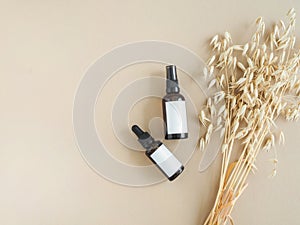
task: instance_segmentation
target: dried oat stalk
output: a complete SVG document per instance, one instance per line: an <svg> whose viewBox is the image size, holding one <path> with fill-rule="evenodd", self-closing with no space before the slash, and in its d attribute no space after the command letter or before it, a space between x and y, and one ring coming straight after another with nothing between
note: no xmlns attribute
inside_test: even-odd
<svg viewBox="0 0 300 225"><path fill-rule="evenodd" d="M200 122L207 129L207 133L200 139L200 147L204 148L209 141L211 133L219 130L223 139L222 152L222 166L218 193L213 207L204 225L223 225L227 223L232 223L231 212L236 202L247 186L247 178L250 172L256 170L255 163L258 153L262 150L271 150L277 139L279 143L284 143L284 136L282 132L275 133L277 129L276 122L277 118L281 116L289 121L297 121L300 116L300 82L298 74L300 59L300 51L295 46L295 23L296 13L292 8L287 15L288 20L286 24L281 20L272 28L270 32L266 33L265 24L261 17L256 20L256 31L249 42L243 45L235 45L228 31L222 36L216 35L211 42L213 56L207 62L208 68L203 71L206 75L212 71L216 74L209 84L210 88L216 86L219 90L208 100L204 110L199 115ZM233 146L238 146L238 158L233 158ZM273 176L276 174L277 157L276 152L273 160L274 166ZM213 114L219 119L214 123L210 122Z"/></svg>

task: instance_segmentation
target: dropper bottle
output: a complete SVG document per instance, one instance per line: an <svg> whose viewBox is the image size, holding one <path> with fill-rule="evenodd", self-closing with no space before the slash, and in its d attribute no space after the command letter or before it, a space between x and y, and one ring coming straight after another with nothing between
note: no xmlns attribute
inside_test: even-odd
<svg viewBox="0 0 300 225"><path fill-rule="evenodd" d="M161 141L155 140L151 136L148 132L144 132L139 126L135 125L132 126L132 131L135 133L138 138L139 143L146 149L145 153L150 160L159 168L170 181L174 180L179 174L181 174L184 169L184 167L174 155L168 149Z"/></svg>

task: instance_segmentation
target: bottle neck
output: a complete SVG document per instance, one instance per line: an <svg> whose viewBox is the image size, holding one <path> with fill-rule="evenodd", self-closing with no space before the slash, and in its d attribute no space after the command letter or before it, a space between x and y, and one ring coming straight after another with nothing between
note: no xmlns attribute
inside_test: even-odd
<svg viewBox="0 0 300 225"><path fill-rule="evenodd" d="M167 94L178 93L180 92L180 88L179 87L178 82L177 82L167 79L166 84L166 92Z"/></svg>
<svg viewBox="0 0 300 225"><path fill-rule="evenodd" d="M161 143L162 142L154 140L150 135L149 137L142 139L140 139L138 140L141 145L146 149L146 152L151 151L153 149L158 147Z"/></svg>

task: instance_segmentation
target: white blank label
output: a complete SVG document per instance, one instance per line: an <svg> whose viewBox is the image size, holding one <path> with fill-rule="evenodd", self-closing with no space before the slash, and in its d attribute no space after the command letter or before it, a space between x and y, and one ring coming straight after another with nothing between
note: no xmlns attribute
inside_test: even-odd
<svg viewBox="0 0 300 225"><path fill-rule="evenodd" d="M170 177L176 173L180 168L182 165L174 155L167 149L165 145L162 144L154 153L149 156L155 161L155 162L164 172L168 177Z"/></svg>
<svg viewBox="0 0 300 225"><path fill-rule="evenodd" d="M186 109L185 101L171 101L169 102L165 102L166 117L167 129L167 134L177 134L186 133L188 132L187 128L187 124Z"/></svg>

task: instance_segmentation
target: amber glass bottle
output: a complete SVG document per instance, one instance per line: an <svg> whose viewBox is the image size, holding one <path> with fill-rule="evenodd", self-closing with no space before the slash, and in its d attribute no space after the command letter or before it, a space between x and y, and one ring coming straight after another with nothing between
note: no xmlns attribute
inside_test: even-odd
<svg viewBox="0 0 300 225"><path fill-rule="evenodd" d="M188 137L187 117L186 112L186 107L185 100L184 96L180 94L180 90L178 82L176 66L174 65L166 66L166 94L162 100L163 116L165 124L165 139L183 139Z"/></svg>
<svg viewBox="0 0 300 225"><path fill-rule="evenodd" d="M180 174L181 174L184 169L184 167L174 155L168 149L162 142L153 139L148 132L144 132L141 128L136 125L135 125L133 126L132 127L132 131L137 135L139 143L146 149L145 153L150 160L157 166L170 181L174 180Z"/></svg>

